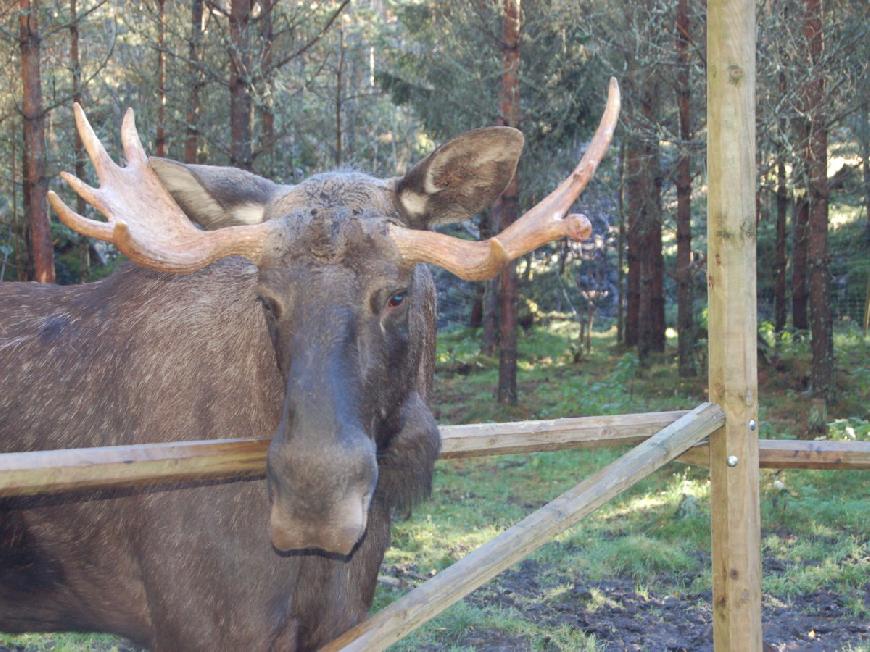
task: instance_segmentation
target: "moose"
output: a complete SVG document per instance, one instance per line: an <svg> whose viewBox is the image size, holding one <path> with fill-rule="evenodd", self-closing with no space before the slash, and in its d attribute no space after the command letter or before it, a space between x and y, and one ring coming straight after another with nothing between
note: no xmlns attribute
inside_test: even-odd
<svg viewBox="0 0 870 652"><path fill-rule="evenodd" d="M109 220L105 223L76 214L53 192L48 199L63 223L81 234L109 242L132 261L101 282L71 287L24 283L0 283L0 452L12 452L272 434L265 481L205 482L0 499L0 632L69 631L113 632L151 650L314 650L360 621L371 604L393 517L408 511L428 494L441 438L427 403L433 379L436 295L426 262L473 281L492 277L508 262L555 238L588 238L591 227L583 215L565 215L593 174L611 140L618 113L619 89L613 80L600 126L577 168L554 192L489 241L468 241L428 230L433 226L467 218L493 202L512 179L523 144L521 132L507 127L481 128L448 141L400 178L381 180L353 171L316 175L295 186L282 185L233 168L184 164L145 155L129 109L121 127L125 167L113 163L77 104L74 109L78 131L97 172L99 189L64 173L66 183Z"/></svg>

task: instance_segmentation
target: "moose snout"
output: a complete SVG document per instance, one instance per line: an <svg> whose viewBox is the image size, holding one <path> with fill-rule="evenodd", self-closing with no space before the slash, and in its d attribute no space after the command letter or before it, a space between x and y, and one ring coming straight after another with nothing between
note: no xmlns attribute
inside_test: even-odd
<svg viewBox="0 0 870 652"><path fill-rule="evenodd" d="M306 518L301 518L285 510L279 500L273 503L270 515L270 533L272 544L279 552L298 550L316 549L345 556L350 554L365 532L370 499L370 493L348 496L315 523Z"/></svg>
<svg viewBox="0 0 870 652"><path fill-rule="evenodd" d="M305 445L304 433L296 432L291 438L274 438L270 448L267 474L271 496L270 535L273 546L279 551L318 549L330 553L349 555L366 530L368 512L378 478L378 470L375 444L361 429L342 429L333 437L320 437L317 446Z"/></svg>

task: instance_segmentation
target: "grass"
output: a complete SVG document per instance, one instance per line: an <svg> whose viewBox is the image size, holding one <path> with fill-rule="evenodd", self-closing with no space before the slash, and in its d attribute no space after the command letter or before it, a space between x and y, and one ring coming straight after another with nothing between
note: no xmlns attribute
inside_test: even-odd
<svg viewBox="0 0 870 652"><path fill-rule="evenodd" d="M611 347L613 333L596 333L592 354L574 363L579 333L571 321L558 321L533 330L520 340L520 403L512 408L497 405L492 398L498 363L480 353L475 334L458 330L440 338L435 402L440 423L514 420L690 408L706 398L705 378L678 379L672 357L664 356L640 370L633 355ZM542 596L579 581L620 577L633 579L640 594L653 586L658 594L703 595L711 589L709 562L709 485L706 471L672 463L533 554ZM394 545L387 554L384 569L398 576L425 577L447 566L616 457L621 450L586 450L439 462L433 498L408 521L394 526ZM764 573L763 590L768 598L789 602L796 594L824 590L837 594L856 619L869 618L863 594L870 582L870 514L867 509L870 490L865 473L857 471L762 471L763 553L775 568ZM523 632L526 647L534 649L595 649L594 639L557 643L548 632L535 634L535 613L505 613L496 600L492 607L460 604L407 639L397 650L424 649L434 640L460 640L468 630L502 633ZM761 370L762 436L768 438L794 437L803 431L808 402L802 392L807 343L796 340L781 346L776 368ZM841 366L838 376L838 401L830 407L831 437L868 439L868 386L866 341L858 330L837 333L836 346ZM389 585L380 588L375 610L399 597L403 591ZM607 608L608 597L594 591L586 609ZM500 578L489 587L489 594L498 595ZM454 609L464 614L461 623L450 619Z"/></svg>
<svg viewBox="0 0 870 652"><path fill-rule="evenodd" d="M391 649L472 651L485 644L511 649L592 651L603 644L577 626L548 617L579 583L620 578L641 595L672 595L700 604L709 604L710 579L709 484L706 470L671 463L542 548L529 559L459 603ZM435 405L440 423L499 421L691 408L706 399L705 377L678 379L672 354L663 355L641 370L634 356L612 346L613 332L595 332L592 353L579 356L579 333L573 321L559 320L534 328L520 339L519 405L500 407L493 398L498 362L480 353L475 332L455 331L439 337ZM396 524L382 573L400 579L400 585L380 584L373 611L382 608L422 581L452 563L621 454L621 449L597 449L438 462L433 498L419 507L411 519ZM765 600L788 604L796 596L821 591L834 596L856 620L870 619L864 595L870 583L870 484L864 471L764 471L761 483ZM761 436L767 438L795 437L803 432L808 402L803 392L808 343L795 337L779 345L775 362L760 368ZM870 382L866 340L860 330L838 330L835 340L838 364L837 400L829 409L831 438L866 439L870 436ZM113 650L115 638L78 636L0 637L0 645L24 645L27 650ZM603 613L614 608L613 599L593 586L582 599L585 611ZM521 591L523 581L536 586L532 594Z"/></svg>
<svg viewBox="0 0 870 652"><path fill-rule="evenodd" d="M9 646L23 647L28 652L122 652L127 649L115 636L72 633L47 635L35 634L28 634L16 636L7 635L0 633L0 649Z"/></svg>

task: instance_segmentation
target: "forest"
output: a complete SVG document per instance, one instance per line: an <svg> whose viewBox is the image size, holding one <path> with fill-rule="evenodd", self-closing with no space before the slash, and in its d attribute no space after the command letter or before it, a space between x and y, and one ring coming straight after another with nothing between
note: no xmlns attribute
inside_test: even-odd
<svg viewBox="0 0 870 652"><path fill-rule="evenodd" d="M83 216L98 215L59 180L61 170L97 182L73 121L72 103L81 103L110 154L120 153L119 125L131 106L147 153L190 163L233 166L288 185L331 169L355 169L384 179L401 175L438 145L466 130L493 125L517 127L526 138L516 177L494 206L466 223L438 228L462 239L487 239L515 221L571 171L595 130L610 76L622 85L623 108L611 149L575 208L593 222L593 237L583 242L558 241L527 254L488 283L469 283L436 268L439 337L433 410L442 424L686 408L707 397L706 2L683 0L352 0L300 2L287 0L7 0L0 9L0 153L0 282L89 283L106 277L125 261L113 246L76 234L50 213L45 193L52 188ZM870 436L870 169L869 6L860 0L758 0L757 11L756 145L757 333L761 411L766 437L866 439ZM709 524L708 489L703 472L674 464L455 607L395 650L537 649L543 650L704 649L709 637ZM869 489L862 472L776 471L762 475L764 622L773 649L867 649L870 546ZM376 607L383 606L552 496L570 481L613 459L612 451L440 462L433 499L397 528L381 574ZM97 636L0 636L0 650L128 649L119 640Z"/></svg>

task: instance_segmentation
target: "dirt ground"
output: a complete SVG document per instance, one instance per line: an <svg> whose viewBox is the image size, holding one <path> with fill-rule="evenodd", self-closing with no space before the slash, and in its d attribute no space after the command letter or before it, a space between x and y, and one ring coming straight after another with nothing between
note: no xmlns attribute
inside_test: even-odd
<svg viewBox="0 0 870 652"><path fill-rule="evenodd" d="M548 591L539 584L540 570L538 562L527 560L516 569L502 574L494 584L471 594L467 599L477 606L498 605L515 609L540 625L557 627L567 625L593 635L606 651L659 652L712 652L712 619L709 593L676 597L651 590L643 595L636 592L636 583L629 579L614 579L592 582L575 582L569 591L560 592L556 598L547 597ZM835 652L847 649L857 650L870 648L870 624L851 617L836 595L825 591L795 597L787 604L765 600L763 607L764 652ZM532 652L530 641L510 636L503 631L471 629L458 643L480 652ZM26 647L6 647L0 644L0 652L32 652ZM120 644L117 652L136 652L136 648ZM424 652L441 652L441 646L427 646ZM870 586L865 589L865 601L870 603Z"/></svg>
<svg viewBox="0 0 870 652"><path fill-rule="evenodd" d="M467 599L479 606L496 603L515 609L538 624L554 626L568 625L594 635L605 650L656 652L703 652L712 650L712 630L711 597L709 593L677 597L652 590L642 596L636 590L636 583L630 579L614 579L592 582L575 581L569 590L559 592L556 597L539 584L541 570L537 562L528 559L517 568L500 576L495 585L475 592ZM762 613L765 652L813 651L821 652L857 649L870 645L870 623L851 616L836 594L824 591L798 596L787 604L765 599ZM503 632L471 631L461 643L481 652L511 652L531 649L529 643L520 639L506 640ZM865 602L870 603L870 587L865 587Z"/></svg>

